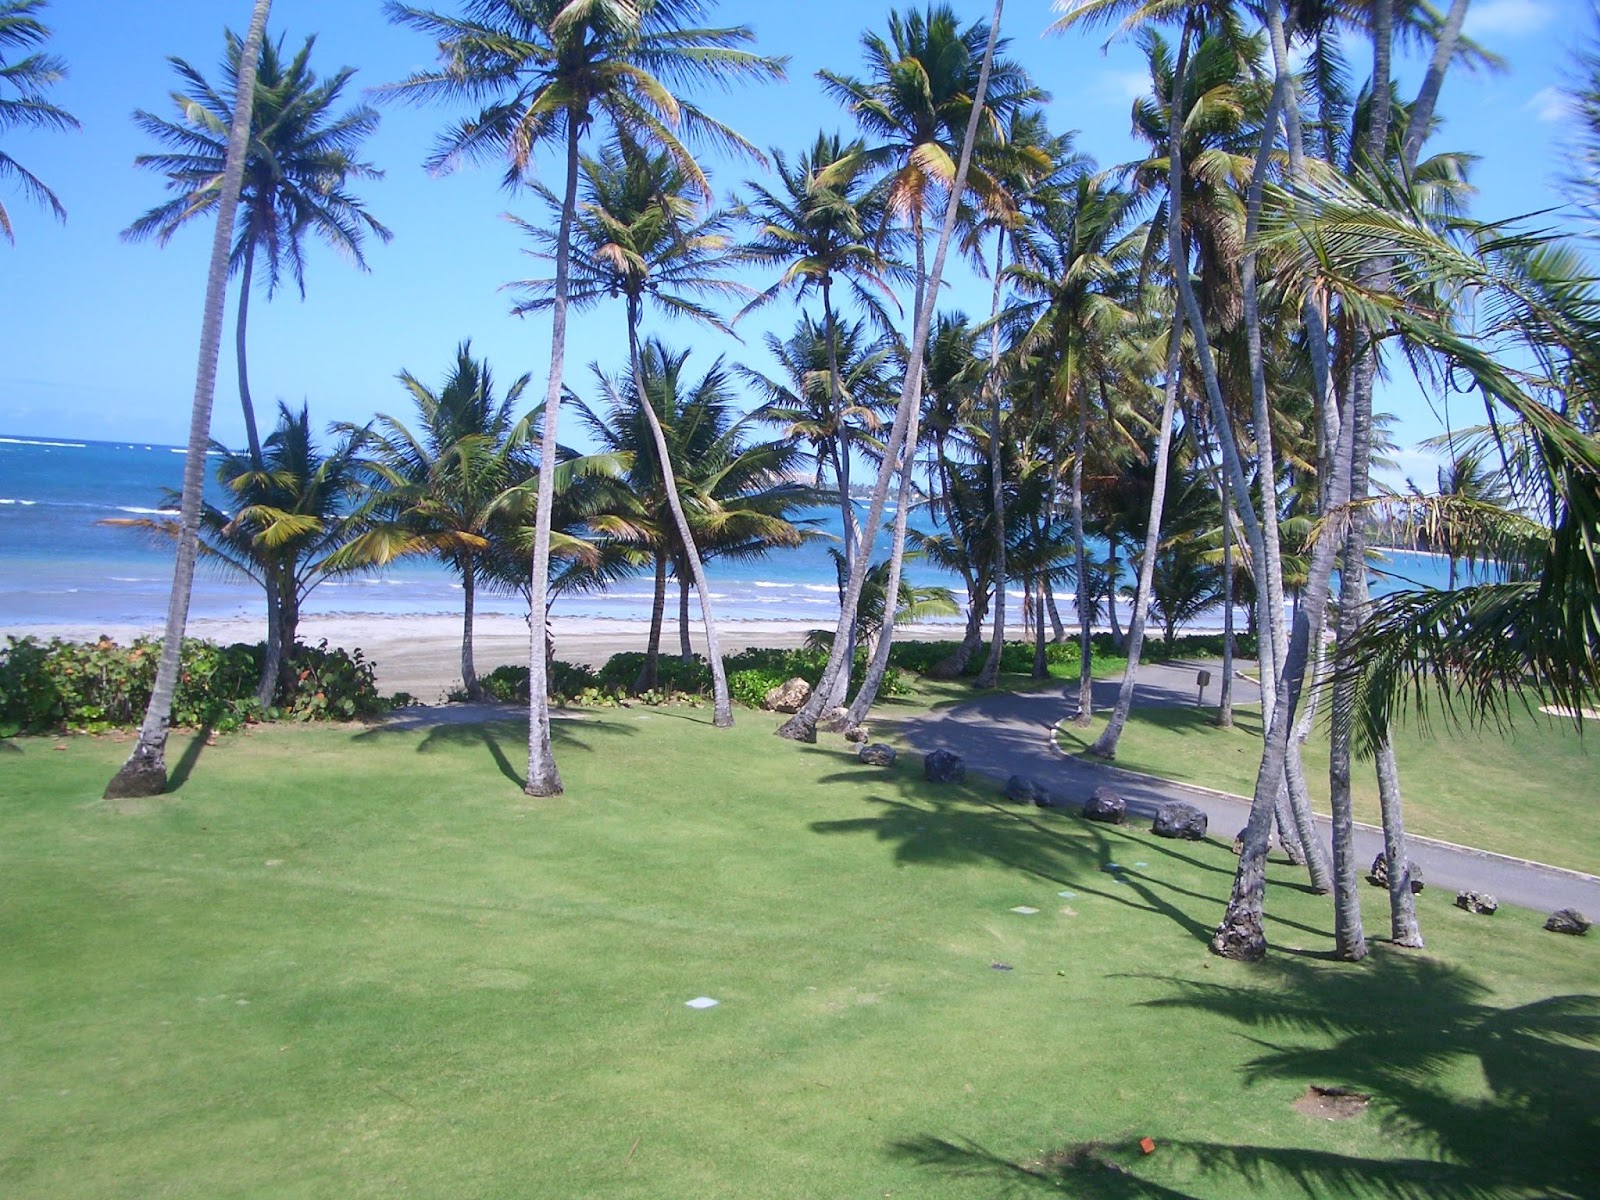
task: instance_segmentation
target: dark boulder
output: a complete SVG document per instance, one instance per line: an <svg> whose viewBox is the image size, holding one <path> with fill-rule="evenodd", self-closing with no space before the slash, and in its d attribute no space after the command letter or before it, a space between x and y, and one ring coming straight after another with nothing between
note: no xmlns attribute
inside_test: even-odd
<svg viewBox="0 0 1600 1200"><path fill-rule="evenodd" d="M1374 886L1387 888L1389 884L1389 875L1386 854L1380 853L1374 859L1368 877L1369 882ZM1422 892L1425 886L1423 872L1419 864L1412 860L1409 864L1410 886L1413 894Z"/></svg>
<svg viewBox="0 0 1600 1200"><path fill-rule="evenodd" d="M1483 915L1491 915L1498 910L1498 902L1495 896L1487 893L1467 890L1457 892L1454 905L1468 912Z"/></svg>
<svg viewBox="0 0 1600 1200"><path fill-rule="evenodd" d="M1580 910L1565 908L1553 912L1544 924L1546 930L1554 932L1580 936L1586 934L1590 927L1591 923Z"/></svg>
<svg viewBox="0 0 1600 1200"><path fill-rule="evenodd" d="M1041 794L1045 791L1032 780L1017 774L1012 774L1006 782L1003 793L1005 798L1010 801L1023 804L1039 804Z"/></svg>
<svg viewBox="0 0 1600 1200"><path fill-rule="evenodd" d="M942 749L928 754L924 759L924 772L926 780L935 783L949 783L964 782L966 774L965 761L958 755Z"/></svg>
<svg viewBox="0 0 1600 1200"><path fill-rule="evenodd" d="M1112 824L1123 824L1126 820L1126 801L1109 787L1096 787L1083 806L1082 815L1087 820Z"/></svg>
<svg viewBox="0 0 1600 1200"><path fill-rule="evenodd" d="M1172 802L1161 805L1153 821L1152 833L1160 837L1199 841L1205 838L1208 826L1208 816L1197 807L1185 803Z"/></svg>
<svg viewBox="0 0 1600 1200"><path fill-rule="evenodd" d="M868 765L884 767L892 766L897 758L897 753L895 749L887 744L877 743L861 745L857 752L858 759L863 763Z"/></svg>

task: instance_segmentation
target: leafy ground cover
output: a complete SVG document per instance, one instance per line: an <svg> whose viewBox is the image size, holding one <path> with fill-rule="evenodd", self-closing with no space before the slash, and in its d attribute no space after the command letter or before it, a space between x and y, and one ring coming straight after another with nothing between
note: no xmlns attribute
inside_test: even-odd
<svg viewBox="0 0 1600 1200"><path fill-rule="evenodd" d="M747 714L734 731L714 731L700 709L619 709L556 723L567 796L537 802L520 794L521 725L457 726L422 732L273 727L180 748L175 795L113 806L96 797L126 747L110 737L0 742L0 1195L31 1197L262 1196L686 1197L1071 1195L1085 1197L1400 1196L1582 1196L1600 1174L1597 942L1541 932L1537 913L1470 917L1430 890L1420 897L1428 953L1378 948L1365 965L1331 963L1328 906L1274 867L1270 963L1252 969L1212 958L1203 946L1231 882L1232 859L1220 843L1177 844L994 803L986 790L926 786L911 760L885 772L858 766L837 741L801 748L772 738L772 721ZM1310 1085L1344 1085L1372 1097L1350 1120L1327 1121Z"/></svg>
<svg viewBox="0 0 1600 1200"><path fill-rule="evenodd" d="M1394 740L1405 802L1405 821L1410 832L1590 872L1600 869L1600 747L1564 720L1519 712L1511 728L1474 730L1435 723L1423 731L1411 722L1396 729ZM1214 708L1135 709L1118 747L1117 766L1244 795L1252 793L1260 755L1261 721L1259 709L1236 709L1234 729L1217 729ZM1315 806L1325 813L1328 790L1327 723L1319 722L1303 754ZM1370 763L1356 763L1352 782L1357 819L1376 824L1380 819L1376 784ZM1060 728L1057 742L1071 754L1087 750L1106 723L1103 714L1088 729Z"/></svg>

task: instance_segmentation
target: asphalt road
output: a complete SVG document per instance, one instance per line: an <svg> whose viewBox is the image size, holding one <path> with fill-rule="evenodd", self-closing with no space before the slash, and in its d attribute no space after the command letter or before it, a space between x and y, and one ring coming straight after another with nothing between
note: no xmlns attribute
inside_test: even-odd
<svg viewBox="0 0 1600 1200"><path fill-rule="evenodd" d="M1024 775L1068 799L1083 800L1097 786L1110 786L1126 799L1130 813L1149 819L1163 802L1184 801L1207 812L1212 836L1228 840L1246 824L1250 801L1161 780L1133 776L1098 763L1065 755L1053 748L1055 724L1075 711L1059 689L1030 694L994 693L929 715L895 722L894 727L907 747L924 754L942 748L963 756L969 771L1002 782L1012 774ZM1427 887L1450 891L1469 889L1493 893L1499 900L1545 911L1574 906L1592 919L1600 918L1600 878L1423 838L1409 838L1410 857L1421 866ZM1177 663L1141 667L1134 706L1194 705L1196 670L1203 665L1213 670L1207 701L1217 698L1216 664ZM1358 863L1367 864L1382 851L1381 831L1359 826L1354 836ZM1115 701L1117 680L1096 682L1095 709L1109 708ZM1234 698L1240 704L1258 700L1256 685L1238 679ZM1328 821L1317 819L1327 838Z"/></svg>

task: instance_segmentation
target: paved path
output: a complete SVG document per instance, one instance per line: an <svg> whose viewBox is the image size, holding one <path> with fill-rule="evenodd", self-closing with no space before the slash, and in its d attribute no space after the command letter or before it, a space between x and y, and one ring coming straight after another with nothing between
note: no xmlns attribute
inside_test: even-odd
<svg viewBox="0 0 1600 1200"><path fill-rule="evenodd" d="M1054 689L1032 694L997 693L893 725L906 745L923 754L942 747L963 756L972 772L1000 780L1019 772L1071 797L1086 797L1096 785L1113 786L1128 802L1130 812L1149 818L1161 803L1180 799L1207 812L1213 834L1225 839L1244 826L1249 810L1248 800L1124 772L1065 754L1054 748L1054 726L1073 711L1073 702ZM1600 878L1422 838L1410 838L1410 856L1421 865L1427 885L1452 892L1465 888L1490 892L1503 901L1546 911L1574 906L1593 918L1600 917ZM1135 694L1136 706L1194 704L1196 663L1141 667L1141 679ZM1354 837L1358 863L1367 864L1382 850L1381 831L1359 826ZM1114 703L1117 681L1096 683L1096 710ZM1240 679L1234 696L1239 703L1255 702L1257 689ZM1216 698L1216 682L1207 691L1208 701ZM1326 835L1329 822L1317 818Z"/></svg>

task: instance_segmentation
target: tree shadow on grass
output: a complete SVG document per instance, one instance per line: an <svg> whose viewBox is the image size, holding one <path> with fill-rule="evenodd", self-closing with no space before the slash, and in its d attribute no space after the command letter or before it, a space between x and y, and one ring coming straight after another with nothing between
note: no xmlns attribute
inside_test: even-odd
<svg viewBox="0 0 1600 1200"><path fill-rule="evenodd" d="M501 774L520 789L526 787L526 776L517 770L503 745L509 742L515 746L519 755L526 755L528 728L526 720L507 719L472 723L443 723L430 727L415 747L418 754L436 753L444 750L483 747ZM557 751L567 748L589 751L594 748L578 734L575 727L583 729L587 733L597 731L620 736L631 736L635 731L624 726L602 721L561 720L551 722L552 744ZM353 736L354 742L372 742L417 732L415 728L392 728L377 725Z"/></svg>
<svg viewBox="0 0 1600 1200"><path fill-rule="evenodd" d="M874 811L868 816L813 822L811 831L825 835L867 834L892 845L896 865L939 866L991 863L1027 874L1045 882L1166 918L1204 945L1212 937L1213 926L1193 916L1180 899L1202 901L1220 914L1227 899L1226 888L1213 894L1186 889L1120 862L1118 858L1144 853L1149 843L1131 834L1065 816L1046 815L1030 807L1000 804L907 777L885 775L878 780L881 790L896 789L900 796L868 795ZM823 783L845 779L860 784L859 773L823 777Z"/></svg>
<svg viewBox="0 0 1600 1200"><path fill-rule="evenodd" d="M1559 995L1511 1007L1495 1006L1486 987L1465 971L1421 957L1385 953L1358 967L1275 961L1251 987L1168 980L1173 992L1146 1005L1225 1017L1246 1029L1260 1053L1242 1066L1244 1081L1344 1086L1371 1097L1365 1120L1385 1148L1402 1143L1408 1156L1365 1157L1319 1150L1167 1140L1151 1129L1164 1157L1175 1154L1219 1196L1252 1193L1265 1188L1312 1197L1399 1198L1406 1200L1574 1200L1595 1195L1600 1176L1600 995ZM893 1144L889 1153L946 1173L991 1175L1003 1188L1090 1197L1180 1197L1186 1194L1138 1177L1141 1154L1131 1142L1071 1148L1034 1162L1014 1162L973 1142L921 1136Z"/></svg>
<svg viewBox="0 0 1600 1200"><path fill-rule="evenodd" d="M213 726L206 724L195 730L178 761L169 775L166 792L176 792L184 786L191 776L205 748L209 745L213 732Z"/></svg>

